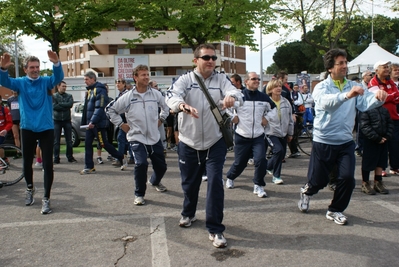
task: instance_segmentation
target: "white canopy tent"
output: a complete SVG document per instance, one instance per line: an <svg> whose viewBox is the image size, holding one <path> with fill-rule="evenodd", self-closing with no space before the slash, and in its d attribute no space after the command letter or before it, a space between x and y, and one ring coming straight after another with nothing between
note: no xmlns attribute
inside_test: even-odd
<svg viewBox="0 0 399 267"><path fill-rule="evenodd" d="M348 64L348 74L354 74L361 73L367 70L374 72L373 66L377 61L381 60L395 62L399 63L399 57L398 57L382 48L376 43L370 43L368 48L365 50L357 57Z"/></svg>

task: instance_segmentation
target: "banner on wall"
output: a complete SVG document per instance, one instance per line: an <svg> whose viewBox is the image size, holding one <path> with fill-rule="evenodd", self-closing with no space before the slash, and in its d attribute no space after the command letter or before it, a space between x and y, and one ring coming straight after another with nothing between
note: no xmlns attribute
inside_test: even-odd
<svg viewBox="0 0 399 267"><path fill-rule="evenodd" d="M306 73L299 73L301 74L297 74L297 76L296 81L299 87L302 87L303 85L307 85L308 89L310 90L311 86L310 88L310 75Z"/></svg>
<svg viewBox="0 0 399 267"><path fill-rule="evenodd" d="M133 55L119 56L119 55L114 57L114 72L115 80L120 79L124 79L127 81L133 81L133 69L140 64L149 66L149 56L147 55Z"/></svg>

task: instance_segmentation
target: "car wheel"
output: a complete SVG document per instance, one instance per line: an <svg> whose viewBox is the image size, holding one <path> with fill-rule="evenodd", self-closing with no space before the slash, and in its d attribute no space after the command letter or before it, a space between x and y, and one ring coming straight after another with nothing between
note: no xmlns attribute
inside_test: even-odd
<svg viewBox="0 0 399 267"><path fill-rule="evenodd" d="M73 147L78 147L80 143L80 140L78 135L75 129L72 129L72 137L71 135L72 143Z"/></svg>

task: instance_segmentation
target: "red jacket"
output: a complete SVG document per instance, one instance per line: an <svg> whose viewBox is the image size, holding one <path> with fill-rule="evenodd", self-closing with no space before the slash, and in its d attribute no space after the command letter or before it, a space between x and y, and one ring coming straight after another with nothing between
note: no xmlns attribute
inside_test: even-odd
<svg viewBox="0 0 399 267"><path fill-rule="evenodd" d="M376 86L378 86L381 90L385 90L386 91L388 95L386 100L384 104L383 105L389 112L390 116L392 120L399 120L399 116L396 105L399 104L399 91L396 85L391 79L387 79L384 84L376 75L370 80L369 85L369 87Z"/></svg>
<svg viewBox="0 0 399 267"><path fill-rule="evenodd" d="M12 129L13 124L11 114L8 108L6 107L1 107L0 110L0 131L5 130L8 132Z"/></svg>

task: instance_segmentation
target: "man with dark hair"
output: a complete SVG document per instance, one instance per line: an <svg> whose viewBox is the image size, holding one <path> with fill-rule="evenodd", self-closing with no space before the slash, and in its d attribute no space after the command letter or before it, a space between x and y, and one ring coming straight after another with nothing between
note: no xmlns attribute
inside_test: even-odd
<svg viewBox="0 0 399 267"><path fill-rule="evenodd" d="M362 111L368 110L382 105L387 97L386 91L378 90L375 94L364 90L362 86L352 81L346 80L347 68L346 51L339 49L332 49L324 55L324 65L328 75L326 79L316 85L313 94L315 105L316 116L314 122L312 152L310 158L308 174L308 182L300 189L300 200L297 205L302 212L308 212L310 197L326 186L329 181L329 174L335 165L337 166L338 174L336 187L332 201L327 210L326 218L340 225L347 224L347 217L341 213L348 207L355 184L354 174L356 162L354 153L355 145L352 134L354 126L356 113L356 108Z"/></svg>
<svg viewBox="0 0 399 267"><path fill-rule="evenodd" d="M232 74L234 75L230 76L230 79L233 85L238 89L242 91L242 90L246 88L242 83L242 79L240 75L236 74Z"/></svg>
<svg viewBox="0 0 399 267"><path fill-rule="evenodd" d="M0 84L18 93L18 97L20 112L21 143L23 156L23 166L25 178L27 186L25 202L26 207L32 205L34 201L35 188L33 182L33 173L32 164L37 140L39 140L42 152L44 176L44 195L42 201L42 205L41 214L48 214L52 212L50 205L50 193L54 178L53 165L53 149L54 135L53 108L52 104L53 100L51 91L56 85L62 81L64 74L57 53L50 50L47 52L49 59L53 64L53 75L49 76L40 76L40 61L37 57L31 56L25 59L24 68L26 76L18 78L10 78L7 71L8 67L12 65L10 55L6 53L1 57Z"/></svg>
<svg viewBox="0 0 399 267"><path fill-rule="evenodd" d="M108 121L104 109L109 101L106 87L101 83L97 81L96 73L89 71L84 76L84 81L87 86L87 93L86 93L84 109L82 115L82 125L87 125L87 128L85 138L85 167L80 173L81 175L92 174L96 172L93 160L93 151L92 144L95 137L97 138L101 148L103 147L112 157L116 158L122 171L126 166L124 163L124 154L116 150L114 146L108 142L107 135L107 131Z"/></svg>
<svg viewBox="0 0 399 267"><path fill-rule="evenodd" d="M133 75L136 82L132 89L123 95L116 101L110 103L106 108L106 112L112 123L126 133L131 148L134 154L135 160L134 176L135 182L135 194L134 205L144 205L145 201L144 197L146 192L147 174L149 164L147 158L151 158L152 166L154 171L148 182L157 192L164 192L168 190L161 182L162 179L167 169L163 148L158 127L163 124L169 114L169 110L161 93L157 90L149 86L149 68L145 65L138 65L133 71ZM123 121L120 115L125 112L126 122Z"/></svg>
<svg viewBox="0 0 399 267"><path fill-rule="evenodd" d="M206 226L209 233L209 238L215 247L221 248L227 246L227 242L223 234L225 227L222 223L223 218L224 200L223 177L223 167L227 150L220 128L210 108L209 103L197 81L196 76L203 81L210 95L216 104L223 104L223 108L229 108L234 106L235 101L239 101L240 105L242 104L241 92L233 86L231 82L225 74L217 73L215 69L217 57L215 47L210 44L201 44L194 52L194 63L196 67L193 72L189 72L179 77L172 85L167 92L166 101L171 110L177 112L182 111L179 115L179 141L178 145L179 163L184 200L182 213L182 217L179 222L180 227L189 227L195 220L199 192L205 168L208 180L208 188L206 200Z"/></svg>
<svg viewBox="0 0 399 267"><path fill-rule="evenodd" d="M68 162L73 163L77 162L73 156L72 137L71 110L70 110L74 103L73 96L70 94L66 93L67 84L62 80L57 86L57 92L53 96L53 108L54 130L54 163L59 165L60 161L60 142L62 129L64 130L64 134L66 146L66 155Z"/></svg>

